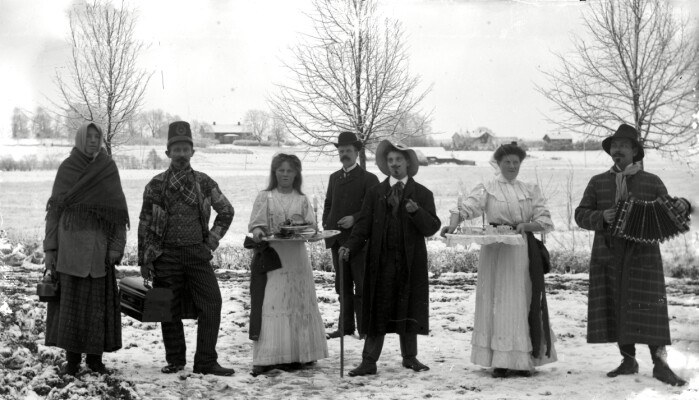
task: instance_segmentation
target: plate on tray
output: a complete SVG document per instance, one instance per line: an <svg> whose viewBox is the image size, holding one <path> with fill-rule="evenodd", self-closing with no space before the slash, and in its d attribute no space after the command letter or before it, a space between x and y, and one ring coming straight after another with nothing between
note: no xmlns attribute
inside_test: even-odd
<svg viewBox="0 0 699 400"><path fill-rule="evenodd" d="M270 242L288 242L292 241L313 242L326 239L340 234L340 230L330 230L320 231L316 234L314 229L311 231L301 232L292 235L288 237L270 236L272 237L264 237L263 240Z"/></svg>
<svg viewBox="0 0 699 400"><path fill-rule="evenodd" d="M314 230L315 232L315 226L310 224L306 224L302 225L281 225L279 226L280 230L290 232L295 232L293 233L309 230Z"/></svg>

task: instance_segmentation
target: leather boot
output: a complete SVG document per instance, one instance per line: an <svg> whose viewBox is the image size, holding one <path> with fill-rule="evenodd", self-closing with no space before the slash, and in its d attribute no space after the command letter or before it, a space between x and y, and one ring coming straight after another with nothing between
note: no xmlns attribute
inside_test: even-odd
<svg viewBox="0 0 699 400"><path fill-rule="evenodd" d="M410 369L416 372L428 371L430 368L422 363L414 357L410 357L408 358L403 358L402 365L405 369L406 368Z"/></svg>
<svg viewBox="0 0 699 400"><path fill-rule="evenodd" d="M654 364L653 373L653 377L667 384L674 386L682 386L687 383L685 380L679 377L672 371L667 363L667 354L665 346L648 346L651 352L651 356Z"/></svg>
<svg viewBox="0 0 699 400"><path fill-rule="evenodd" d="M619 375L629 375L638 373L639 366L635 358L628 357L624 357L620 365L615 369L607 373L607 377L615 377Z"/></svg>
<svg viewBox="0 0 699 400"><path fill-rule="evenodd" d="M77 375L80 369L80 365L82 360L82 353L74 353L66 350L66 363L61 369L61 373L73 376Z"/></svg>
<svg viewBox="0 0 699 400"><path fill-rule="evenodd" d="M620 365L615 369L607 373L607 377L615 377L619 375L629 375L638 373L638 364L635 358L636 351L635 348L635 344L632 343L628 344L623 344L619 343L618 346L623 359Z"/></svg>
<svg viewBox="0 0 699 400"><path fill-rule="evenodd" d="M375 375L377 372L377 367L375 363L371 363L366 361L362 361L360 365L356 368L348 372L349 377L371 375Z"/></svg>
<svg viewBox="0 0 699 400"><path fill-rule="evenodd" d="M495 378L503 378L507 377L508 373L508 369L504 368L494 368L492 372L492 377Z"/></svg>
<svg viewBox="0 0 699 400"><path fill-rule="evenodd" d="M102 361L102 354L86 354L86 363L88 367L89 367L91 371L102 375L109 374L110 372Z"/></svg>
<svg viewBox="0 0 699 400"><path fill-rule="evenodd" d="M216 362L210 366L205 367L195 366L193 368L193 372L197 374L202 374L206 375L209 374L219 376L232 376L235 372L234 368L229 368L223 367Z"/></svg>

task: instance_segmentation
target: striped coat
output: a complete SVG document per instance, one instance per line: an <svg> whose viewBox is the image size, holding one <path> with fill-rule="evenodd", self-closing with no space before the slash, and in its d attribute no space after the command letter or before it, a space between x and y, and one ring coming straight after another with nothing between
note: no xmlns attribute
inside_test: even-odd
<svg viewBox="0 0 699 400"><path fill-rule="evenodd" d="M622 344L635 343L654 345L670 345L670 336L667 303L662 261L658 244L643 244L610 236L608 227L603 218L603 210L615 207L616 182L614 173L606 172L592 177L575 212L576 223L582 228L595 231L590 266L587 342L592 343L617 342ZM668 192L659 177L641 170L636 175L626 178L629 196L642 200L651 201Z"/></svg>

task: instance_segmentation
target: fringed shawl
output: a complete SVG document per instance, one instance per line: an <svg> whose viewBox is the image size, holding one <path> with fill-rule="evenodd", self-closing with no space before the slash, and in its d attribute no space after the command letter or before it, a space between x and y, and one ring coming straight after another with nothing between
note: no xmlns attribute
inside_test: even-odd
<svg viewBox="0 0 699 400"><path fill-rule="evenodd" d="M65 212L64 225L65 230L79 229L83 220L95 219L108 234L117 226L129 226L129 219L127 206L116 165L103 149L93 158L86 155L77 148L73 148L69 157L60 165L46 209L48 214L55 213L57 221Z"/></svg>

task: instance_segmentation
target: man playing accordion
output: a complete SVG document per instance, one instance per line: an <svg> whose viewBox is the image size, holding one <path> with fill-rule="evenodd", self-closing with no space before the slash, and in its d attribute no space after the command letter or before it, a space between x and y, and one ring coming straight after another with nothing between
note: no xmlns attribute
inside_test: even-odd
<svg viewBox="0 0 699 400"><path fill-rule="evenodd" d="M665 345L671 345L666 294L662 261L658 242L632 240L612 235L611 227L615 220L617 204L632 198L650 202L668 194L665 186L658 176L643 171L639 162L645 157L643 149L639 142L637 129L623 123L612 136L605 139L602 144L603 148L613 159L614 165L610 170L592 177L575 212L576 223L582 228L595 231L590 266L587 343L618 343L623 360L617 368L606 374L611 377L638 373L638 364L635 358L635 343L648 344L654 366L652 377L674 386L681 386L687 383L668 367ZM688 217L690 205L686 199L674 199L671 204L683 218Z"/></svg>

